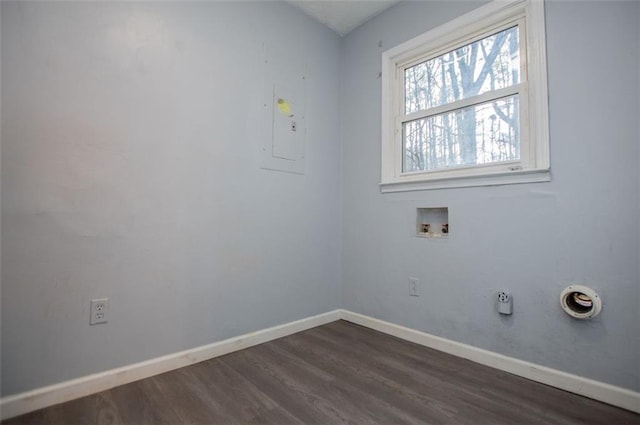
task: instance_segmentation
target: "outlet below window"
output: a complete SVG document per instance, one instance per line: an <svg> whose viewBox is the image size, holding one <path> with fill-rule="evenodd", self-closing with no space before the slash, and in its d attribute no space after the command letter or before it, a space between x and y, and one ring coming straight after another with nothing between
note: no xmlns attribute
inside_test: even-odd
<svg viewBox="0 0 640 425"><path fill-rule="evenodd" d="M436 208L417 208L416 231L416 236L426 238L445 238L449 236L450 231L449 226L448 211L448 207L438 207Z"/></svg>
<svg viewBox="0 0 640 425"><path fill-rule="evenodd" d="M94 325L108 322L108 308L109 298L101 298L99 299L92 299L90 305L90 314L91 312L90 321L90 325Z"/></svg>

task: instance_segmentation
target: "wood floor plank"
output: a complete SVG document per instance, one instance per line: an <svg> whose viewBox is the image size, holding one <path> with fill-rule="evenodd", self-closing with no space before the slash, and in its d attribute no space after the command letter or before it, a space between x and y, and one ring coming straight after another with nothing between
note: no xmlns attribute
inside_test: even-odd
<svg viewBox="0 0 640 425"><path fill-rule="evenodd" d="M331 415L324 411L322 401L317 399L311 394L306 394L282 377L278 375L277 371L268 365L263 365L257 357L249 355L248 350L222 357L220 361L251 382L275 401L292 415L304 423L331 423Z"/></svg>
<svg viewBox="0 0 640 425"><path fill-rule="evenodd" d="M149 378L114 388L110 390L113 399L119 408L121 418L125 424L148 425L154 425L175 424L179 423L179 418L173 409L172 401L166 398L159 390L152 379L153 378Z"/></svg>
<svg viewBox="0 0 640 425"><path fill-rule="evenodd" d="M358 376L352 375L353 379L345 379L344 370L331 370L317 358L313 358L305 353L298 355L295 351L287 350L282 347L282 340L266 346L276 356L287 362L287 368L294 364L300 370L317 369L329 374L332 378L329 387L330 393L322 395L326 398L332 398L332 402L338 404L335 406L342 410L357 408L359 412L367 422L378 421L389 423L424 423L424 421L410 415L404 410L399 408L391 403L386 398L377 398L372 391L372 386L360 386ZM337 392L343 396L336 400L331 397L333 392Z"/></svg>
<svg viewBox="0 0 640 425"><path fill-rule="evenodd" d="M451 393L458 390L458 383L451 382L452 372L446 373L412 364L405 359L382 355L373 349L366 348L367 355L363 357L363 350L354 344L342 345L335 342L330 334L323 336L317 333L309 333L309 337L321 336L324 343L316 343L312 348L321 352L325 347L329 350L323 354L329 356L333 353L339 353L341 358L366 359L366 365L361 368L365 371L360 373L367 374L379 380L383 380L393 386L395 392L399 388L403 388L411 395L418 398L425 403L430 403L436 410L441 410L443 414L450 416L452 408L448 407L447 403L451 400Z"/></svg>
<svg viewBox="0 0 640 425"><path fill-rule="evenodd" d="M640 415L465 360L343 321L338 321L214 359L3 421L1 425L80 425L247 424L252 425L351 424L511 425L515 424L534 425L640 425Z"/></svg>
<svg viewBox="0 0 640 425"><path fill-rule="evenodd" d="M242 424L250 422L257 416L263 416L279 406L271 398L259 390L249 381L217 359L200 363L188 368L182 368L180 372L185 382L192 386L191 392L210 405L216 416L216 423L232 424L237 423Z"/></svg>
<svg viewBox="0 0 640 425"><path fill-rule="evenodd" d="M299 353L300 357L304 357L334 374L339 379L358 390L367 393L381 405L396 409L400 408L408 416L421 423L426 422L436 424L447 423L454 414L455 410L426 395L417 393L405 387L394 380L374 370L370 359L365 359L350 355L345 355L346 351L340 347L327 346L323 344L313 343L313 336L307 335L278 340L278 344L282 345L284 349Z"/></svg>
<svg viewBox="0 0 640 425"><path fill-rule="evenodd" d="M37 411L29 413L2 421L2 425L40 425L46 423L45 419L45 415L46 409L42 409Z"/></svg>
<svg viewBox="0 0 640 425"><path fill-rule="evenodd" d="M331 423L372 423L378 419L387 423L397 423L400 418L396 413L389 409L380 409L378 405L356 393L353 388L349 388L338 382L333 377L311 364L302 361L281 351L270 345L264 345L248 354L249 358L244 360L241 364L245 367L249 364L254 367L252 379L259 373L264 372L271 379L287 390L282 401L277 399L280 404L291 410L291 405L282 404L295 402L296 408L294 415L299 417L301 411L316 410L327 417ZM270 395L274 389L268 386ZM356 402L344 402L354 398Z"/></svg>
<svg viewBox="0 0 640 425"><path fill-rule="evenodd" d="M260 411L259 415L256 416L245 424L252 425L262 425L266 424L281 425L305 425L303 422L284 409L279 407L277 407L272 409L264 411Z"/></svg>

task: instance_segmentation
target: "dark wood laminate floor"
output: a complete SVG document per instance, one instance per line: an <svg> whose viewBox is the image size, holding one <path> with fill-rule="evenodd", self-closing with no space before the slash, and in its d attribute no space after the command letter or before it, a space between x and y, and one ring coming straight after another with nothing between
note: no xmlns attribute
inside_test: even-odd
<svg viewBox="0 0 640 425"><path fill-rule="evenodd" d="M510 424L577 424L640 425L639 415L408 342L350 323L339 321L244 350L5 421L2 425L45 424L155 424L384 424Z"/></svg>

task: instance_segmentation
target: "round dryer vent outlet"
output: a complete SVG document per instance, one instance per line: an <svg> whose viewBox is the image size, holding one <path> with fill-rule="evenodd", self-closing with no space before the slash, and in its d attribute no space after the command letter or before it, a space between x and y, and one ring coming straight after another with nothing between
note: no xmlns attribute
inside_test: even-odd
<svg viewBox="0 0 640 425"><path fill-rule="evenodd" d="M600 312L602 308L602 301L600 297L593 289L580 285L571 285L563 290L560 297L560 302L563 309L568 315L577 319L590 319L597 316Z"/></svg>

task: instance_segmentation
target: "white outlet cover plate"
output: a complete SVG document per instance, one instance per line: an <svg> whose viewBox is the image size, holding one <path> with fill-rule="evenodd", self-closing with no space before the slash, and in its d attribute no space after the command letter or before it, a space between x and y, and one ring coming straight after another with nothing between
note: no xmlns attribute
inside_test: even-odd
<svg viewBox="0 0 640 425"><path fill-rule="evenodd" d="M109 298L102 298L98 299L91 299L90 316L90 325L105 323L108 321L108 316Z"/></svg>

